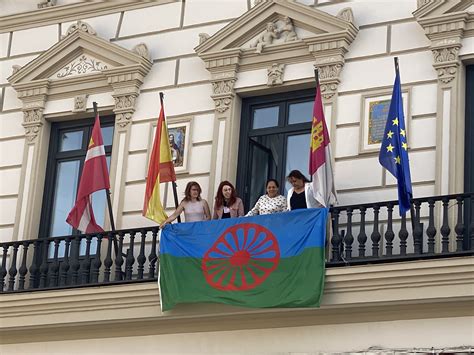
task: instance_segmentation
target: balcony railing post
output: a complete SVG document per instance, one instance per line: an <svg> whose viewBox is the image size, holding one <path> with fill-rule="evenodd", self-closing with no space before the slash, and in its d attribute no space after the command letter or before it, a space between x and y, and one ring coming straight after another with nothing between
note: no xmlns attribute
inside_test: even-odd
<svg viewBox="0 0 474 355"><path fill-rule="evenodd" d="M43 256L40 268L40 283L39 287L44 289L47 285L48 273L49 270L48 259L50 241L46 239L45 239L42 244L42 248Z"/></svg>
<svg viewBox="0 0 474 355"><path fill-rule="evenodd" d="M97 245L94 259L92 263L91 278L91 283L97 283L99 282L99 278L100 268L102 264L101 257L101 247L103 235L101 234L96 235L97 241Z"/></svg>
<svg viewBox="0 0 474 355"><path fill-rule="evenodd" d="M66 239L65 237L65 249L63 261L60 267L60 273L59 286L63 286L67 285L68 272L70 268L69 259L69 253L71 241L71 238L67 237Z"/></svg>
<svg viewBox="0 0 474 355"><path fill-rule="evenodd" d="M414 250L415 254L422 254L423 252L423 228L421 223L420 222L420 212L421 202L416 200L414 202L416 214L414 224L413 236L414 246Z"/></svg>
<svg viewBox="0 0 474 355"><path fill-rule="evenodd" d="M435 248L436 232L437 232L436 228L434 224L434 216L435 202L432 198L428 200L429 208L429 220L428 227L426 231L426 233L428 237L427 241L428 249L428 253L434 254L435 252Z"/></svg>
<svg viewBox="0 0 474 355"><path fill-rule="evenodd" d="M448 253L449 251L449 237L451 229L450 230L448 216L448 210L449 200L448 198L444 198L442 199L443 209L443 223L441 228L442 242L441 240L442 248L441 252L444 253Z"/></svg>
<svg viewBox="0 0 474 355"><path fill-rule="evenodd" d="M40 240L36 240L34 243L34 249L33 253L32 262L30 268L29 286L28 287L29 289L33 289L37 287L38 278L38 273L39 269L38 264L39 264L41 259L40 256L41 255Z"/></svg>
<svg viewBox="0 0 474 355"><path fill-rule="evenodd" d="M125 278L126 280L130 280L132 279L133 265L135 261L134 252L134 247L135 231L131 231L130 236L130 244L128 249L127 250L126 262L125 267Z"/></svg>
<svg viewBox="0 0 474 355"><path fill-rule="evenodd" d="M106 257L104 260L104 282L110 282L111 267L113 263L112 258L112 246L115 236L112 231L107 236L107 250Z"/></svg>
<svg viewBox="0 0 474 355"><path fill-rule="evenodd" d="M25 288L25 283L26 275L28 271L27 264L27 255L29 246L28 242L24 241L22 245L23 245L23 252L21 265L19 269L19 279L18 290L24 290Z"/></svg>
<svg viewBox="0 0 474 355"><path fill-rule="evenodd" d="M11 259L11 262L9 272L8 291L13 291L14 289L15 282L17 273L18 272L17 267L17 257L18 251L20 244L16 242L13 246L13 255Z"/></svg>
<svg viewBox="0 0 474 355"><path fill-rule="evenodd" d="M457 200L458 212L457 210L458 216L457 223L455 227L456 239L456 251L459 251L458 252L463 250L464 235L465 227L463 221L463 198L459 196L455 199Z"/></svg>
<svg viewBox="0 0 474 355"><path fill-rule="evenodd" d="M124 232L120 231L119 234L119 241L118 252L115 256L115 266L116 264L115 271L115 281L119 281L123 279L122 276L122 265L124 261L123 260L122 252L123 246Z"/></svg>
<svg viewBox="0 0 474 355"><path fill-rule="evenodd" d="M393 230L393 204L389 203L387 206L388 217L387 224L387 230L385 234L386 246L386 255L388 256L392 256L393 250L393 245L394 235L395 237Z"/></svg>
<svg viewBox="0 0 474 355"><path fill-rule="evenodd" d="M406 255L407 243L408 236L409 234L406 225L406 214L403 214L401 218L401 227L399 232L400 246L400 255L404 256Z"/></svg>
<svg viewBox="0 0 474 355"><path fill-rule="evenodd" d="M71 254L72 258L71 263L71 268L72 274L71 279L72 285L76 285L80 283L79 271L80 267L80 262L79 258L80 250L81 239L79 235L77 235L74 239L71 244Z"/></svg>
<svg viewBox="0 0 474 355"><path fill-rule="evenodd" d="M347 208L347 232L343 240L344 240L345 248L345 256L346 260L348 260L352 258L352 245L354 241L353 235L352 232L352 216L353 212L352 208Z"/></svg>
<svg viewBox="0 0 474 355"><path fill-rule="evenodd" d="M365 229L365 223L366 207L360 207L361 216L360 225L360 229L358 237L357 237L359 245L359 257L365 257L366 247L365 247L367 239L367 237Z"/></svg>
<svg viewBox="0 0 474 355"><path fill-rule="evenodd" d="M379 245L381 237L381 235L379 229L379 214L380 206L376 203L373 208L374 210L374 220L373 231L371 235L372 247L372 256L374 257L378 257L379 255Z"/></svg>
<svg viewBox="0 0 474 355"><path fill-rule="evenodd" d="M90 249L92 236L87 234L86 239L86 254L82 261L81 265L82 283L82 284L86 284L89 282L90 274L91 261L90 254Z"/></svg>
<svg viewBox="0 0 474 355"><path fill-rule="evenodd" d="M155 277L155 264L156 266L158 260L157 255L156 249L157 247L157 240L158 228L153 228L152 231L152 242L151 251L148 259L149 261L149 277L150 279Z"/></svg>
<svg viewBox="0 0 474 355"><path fill-rule="evenodd" d="M144 265L146 261L145 250L144 252L146 240L146 231L142 228L141 233L140 251L137 259L138 266L137 268L138 274L137 278L139 279L143 279L144 269Z"/></svg>
<svg viewBox="0 0 474 355"><path fill-rule="evenodd" d="M58 285L59 271L59 259L58 257L60 241L59 239L55 239L54 242L54 256L53 261L51 265L50 272L51 270L50 275L49 286L53 287Z"/></svg>
<svg viewBox="0 0 474 355"><path fill-rule="evenodd" d="M341 260L340 249L340 245L342 241L342 239L339 233L339 215L340 211L336 209L333 209L332 216L333 224L332 222L333 231L333 235L331 240L332 250L332 261L339 261Z"/></svg>

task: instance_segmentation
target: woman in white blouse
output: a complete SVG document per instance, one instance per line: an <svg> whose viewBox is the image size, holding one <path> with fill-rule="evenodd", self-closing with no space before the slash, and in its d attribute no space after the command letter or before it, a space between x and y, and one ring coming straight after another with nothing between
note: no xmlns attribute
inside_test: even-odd
<svg viewBox="0 0 474 355"><path fill-rule="evenodd" d="M260 197L253 208L248 212L246 216L250 216L270 214L280 212L287 211L287 201L285 197L279 194L279 185L277 180L273 179L269 179L266 184L266 188L267 194Z"/></svg>

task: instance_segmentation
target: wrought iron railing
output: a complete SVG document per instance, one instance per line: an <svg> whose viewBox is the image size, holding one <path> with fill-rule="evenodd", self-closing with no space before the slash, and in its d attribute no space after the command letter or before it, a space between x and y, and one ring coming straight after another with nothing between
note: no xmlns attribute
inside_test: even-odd
<svg viewBox="0 0 474 355"><path fill-rule="evenodd" d="M398 201L392 201L334 207L330 209L331 225L327 248L327 266L340 266L356 264L389 262L416 259L473 255L474 249L474 193L462 194L414 199L414 219L409 216L399 217L397 210ZM158 257L158 226L92 234L76 235L1 243L0 292L28 291L116 284L157 280Z"/></svg>

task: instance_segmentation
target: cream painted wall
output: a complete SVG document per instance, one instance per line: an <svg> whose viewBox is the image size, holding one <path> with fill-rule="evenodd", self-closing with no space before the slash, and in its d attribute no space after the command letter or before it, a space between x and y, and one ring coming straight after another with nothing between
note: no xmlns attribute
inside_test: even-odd
<svg viewBox="0 0 474 355"><path fill-rule="evenodd" d="M217 151L216 161L227 163L224 154L212 137L222 136L223 132L213 132L216 126L209 73L193 49L199 44L198 33L213 34L249 8L247 0L231 0L224 2L209 0L190 0L185 3L176 2L93 17L89 15L81 17L96 30L98 36L128 49L142 42L147 44L154 64L141 88L131 126L131 137L127 152L122 203L118 208L123 214L117 218L119 228L150 225L140 214L148 157L152 141L150 131L159 111L158 92L164 91L166 110L169 121L192 121L190 137L188 170L178 175L178 191L181 197L185 184L191 180L199 181L203 186L204 197L212 201L215 188L209 181L219 184L210 176L212 151ZM359 151L363 95L381 92L390 93L393 82L393 55L399 55L403 87L409 89L409 140L411 148L412 174L417 196L432 194L436 176L435 169L437 162L435 154L437 118L437 75L432 66L433 60L428 41L421 27L414 19L412 13L416 8L416 0L404 0L391 7L384 1L362 1L333 3L319 0L316 8L334 15L347 6L352 7L356 25L360 26L360 30L348 53L341 73L336 104L333 109L336 130L331 132L335 159L336 184L341 204L357 203L396 198L395 181L383 171L377 160L377 152L363 153ZM3 95L1 117L0 150L9 154L0 153L0 179L7 188L0 189L0 231L2 238L9 239L14 221L11 208L16 205L19 192L18 172L23 163L24 130L21 126L22 119L21 104L7 80L13 64L24 65L59 40L73 21L57 19L59 23L0 35L0 83ZM265 87L267 79L266 69L239 72L235 88L239 92ZM285 82L311 81L313 73L312 62L288 64L284 75ZM52 117L71 112L72 99L47 101L44 113ZM90 96L88 106L95 99L102 106L112 107L114 103L110 93ZM468 48L472 39L465 39L462 54L474 52ZM171 191L168 191L166 205L172 207ZM218 181L223 166L217 166L216 171ZM299 1L312 6L314 1Z"/></svg>
<svg viewBox="0 0 474 355"><path fill-rule="evenodd" d="M177 334L79 340L73 341L59 341L1 345L0 352L7 354L106 354L182 354L195 353L218 354L226 353L239 354L284 354L357 352L366 351L372 354L384 351L400 351L408 352L422 349L429 353L433 351L440 352L446 349L472 345L474 341L472 331L473 317L443 318L362 323L350 323L350 314L347 324L265 329L255 329L235 331L204 332Z"/></svg>

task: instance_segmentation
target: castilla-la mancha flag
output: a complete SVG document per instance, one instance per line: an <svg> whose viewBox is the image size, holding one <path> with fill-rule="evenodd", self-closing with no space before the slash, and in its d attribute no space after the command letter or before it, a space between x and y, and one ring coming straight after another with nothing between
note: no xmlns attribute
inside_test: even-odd
<svg viewBox="0 0 474 355"><path fill-rule="evenodd" d="M104 189L110 189L110 185L105 152L101 131L99 115L97 114L93 128L84 164L80 181L75 205L70 212L66 220L70 225L84 233L102 232L104 230L96 223L92 207L92 193Z"/></svg>
<svg viewBox="0 0 474 355"><path fill-rule="evenodd" d="M146 187L144 205L142 215L160 224L167 218L160 199L160 183L166 182L177 181L171 156L169 138L168 132L165 119L164 109L162 104L156 130L153 147L150 159L146 183Z"/></svg>
<svg viewBox="0 0 474 355"><path fill-rule="evenodd" d="M326 124L324 114L319 83L317 83L315 101L314 100L310 148L309 169L309 173L312 177L312 185L315 199L323 206L327 207L332 204L335 204L337 200L332 165L330 144L329 135Z"/></svg>

